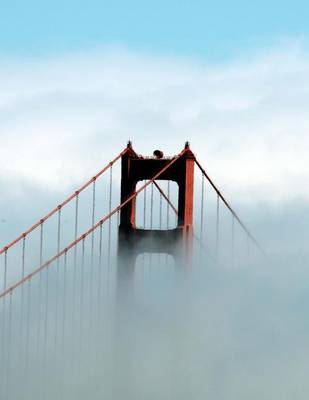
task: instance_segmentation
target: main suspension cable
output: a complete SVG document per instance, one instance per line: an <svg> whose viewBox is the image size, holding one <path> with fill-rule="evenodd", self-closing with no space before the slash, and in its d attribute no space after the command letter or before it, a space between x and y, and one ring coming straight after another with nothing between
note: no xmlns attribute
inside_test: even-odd
<svg viewBox="0 0 309 400"><path fill-rule="evenodd" d="M123 151L119 153L116 157L101 170L92 178L76 191L63 201L60 205L60 207L63 207L76 197L80 193L85 190L88 186L92 184L94 178L96 179L104 173L124 155L128 150L127 146ZM0 255L20 241L22 239L41 225L42 221L44 222L57 212L59 208L59 206L57 206L37 222L34 224L27 230L7 245L0 250Z"/></svg>
<svg viewBox="0 0 309 400"><path fill-rule="evenodd" d="M203 174L215 191L219 197L225 205L234 216L237 221L242 228L245 232L250 238L251 240L256 246L260 251L262 254L266 254L262 248L255 238L250 232L230 205L209 176L208 175L197 159L194 160L196 164Z"/></svg>
<svg viewBox="0 0 309 400"><path fill-rule="evenodd" d="M4 297L9 291L14 290L35 275L39 273L48 266L62 256L71 249L88 236L97 228L104 223L127 204L137 197L138 194L144 190L151 184L163 173L169 168L185 153L186 149L184 149L180 154L174 157L160 170L148 181L137 190L125 200L106 215L95 224L82 235L72 242L64 249L44 263L37 268L32 272L5 290L0 294L0 298Z"/></svg>

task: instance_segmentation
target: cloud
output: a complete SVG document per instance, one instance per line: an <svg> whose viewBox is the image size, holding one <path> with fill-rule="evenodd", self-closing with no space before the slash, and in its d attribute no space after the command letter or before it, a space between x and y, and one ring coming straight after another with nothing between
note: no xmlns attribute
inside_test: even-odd
<svg viewBox="0 0 309 400"><path fill-rule="evenodd" d="M0 131L1 145L0 178L28 182L48 189L59 190L88 178L125 145L128 138L132 139L137 152L151 154L154 148L160 147L168 154L178 153L186 140L190 140L194 151L229 198L238 198L237 202L287 202L295 198L308 199L309 189L304 183L309 173L307 158L309 147L309 120L307 106L309 99L309 57L300 41L290 41L280 46L249 57L213 66L204 62L138 53L122 48L102 48L91 51L43 58L15 59L3 59L0 68Z"/></svg>
<svg viewBox="0 0 309 400"><path fill-rule="evenodd" d="M309 56L300 42L291 42L283 46L265 51L250 58L236 60L220 65L211 65L204 62L140 54L124 49L109 48L42 59L3 60L0 69L0 137L1 141L0 178L2 193L0 200L0 242L6 243L49 209L71 188L91 176L131 139L139 153L151 153L154 148L162 148L168 155L179 151L185 140L191 140L193 149L232 203L243 203L240 214L270 253L269 263L242 268L211 268L206 262L204 270L195 272L192 299L181 295L183 303L174 301L169 304L162 290L158 291L152 274L153 291L146 291L148 301L141 300L137 316L131 320L132 333L125 324L124 334L128 357L123 365L134 375L129 355L133 348L138 373L142 370L142 380L130 380L134 388L126 395L136 397L135 382L146 382L144 390L161 395L172 383L180 391L190 368L193 390L197 398L215 394L221 398L249 398L252 391L276 398L279 389L282 393L297 393L302 399L308 362L305 352L308 324L305 316L307 311L308 205L309 188L306 184L309 171L307 159L309 140L307 132L309 124L306 107L309 99ZM113 366L104 346L113 342L102 338L101 331L94 341L90 328L84 343L93 345L93 352L74 364L83 368L93 387L106 389L104 377L91 358L93 353ZM48 383L58 389L58 372L64 369L56 368L47 374ZM83 395L89 385L81 381L77 396ZM160 385L153 386L154 372L160 379ZM69 265L67 279L72 282L72 270ZM49 326L53 327L53 313L49 312ZM41 304L32 294L32 305ZM55 278L56 269L51 268L49 273ZM67 337L73 338L68 324ZM70 385L66 391L76 389L76 385ZM85 308L86 317L93 315ZM91 306L92 297L85 296ZM159 304L149 301L153 296ZM70 368L68 382L73 378ZM33 322L30 329L38 330ZM171 364L174 375L169 376ZM50 229L57 232L54 224Z"/></svg>

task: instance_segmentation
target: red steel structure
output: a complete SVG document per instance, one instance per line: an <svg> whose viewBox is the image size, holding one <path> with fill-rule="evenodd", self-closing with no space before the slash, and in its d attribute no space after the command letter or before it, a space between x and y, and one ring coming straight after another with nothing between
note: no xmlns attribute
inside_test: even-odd
<svg viewBox="0 0 309 400"><path fill-rule="evenodd" d="M204 180L207 180L217 196L217 223L216 227L217 247L219 239L219 206L220 200L232 215L232 242L234 242L234 219L247 236L248 242L252 242L263 254L261 247L209 176L191 150L188 141L180 153L173 157L163 157L159 150L154 157L146 157L139 155L133 150L132 143L128 141L128 145L101 170L66 199L8 244L0 249L0 256L3 260L3 273L1 298L6 296L41 272L66 255L71 250L75 250L78 244L84 243L86 238L92 235L116 214L120 212L119 235L119 254L126 259L126 273L131 273L134 269L134 265L137 255L143 252L164 252L172 255L179 261L188 265L190 262L193 237L203 248L202 237L197 237L193 230L193 208L194 170L195 164L202 173L202 196L201 209L204 209L204 198L203 194ZM176 228L167 230L141 229L136 228L136 197L150 185L154 185L176 214L178 219ZM121 159L121 199L120 204L113 208L110 206L109 212L95 222L95 192L97 180L110 171L110 197L112 185L112 167ZM58 242L56 254L44 260L43 253L43 232L44 224L56 214L58 221ZM78 234L79 212L79 196L91 185L93 189L92 214L91 226L81 234ZM61 247L60 233L61 229L61 214L64 208L74 201L75 203L75 229L74 240ZM39 265L26 274L25 271L26 245L30 235L37 230L40 230L40 250ZM20 243L22 247L21 258L21 278L12 283L7 283L7 274L9 266L8 257L10 251ZM179 186L178 210L171 204L169 198L162 190L158 184L160 180L175 181ZM139 181L146 181L138 190L136 186ZM201 219L201 234L204 229L202 212ZM93 245L91 250L93 258Z"/></svg>
<svg viewBox="0 0 309 400"><path fill-rule="evenodd" d="M76 333L79 339L71 354L82 351L83 337L88 346L91 337L84 332L84 324L91 333L100 331L100 316L105 306L109 304L111 286L120 294L127 281L129 290L135 273L137 255L144 253L163 253L173 256L178 270L192 264L194 250L198 249L200 265L206 267L207 257L220 266L220 251L229 253L232 266L236 245L235 236L242 236L248 248L251 243L261 252L260 246L193 153L188 142L179 154L172 157L164 157L162 151L156 150L153 157L142 156L136 153L130 143L95 175L58 205L12 241L0 249L0 400L14 399L19 385L24 398L24 389L30 398L33 393L26 380L31 374L30 361L39 362L48 372L49 360L55 351L61 362L67 345L70 354L71 334ZM168 212L174 212L177 220L174 228L167 223L165 228L153 229L152 222L149 227L137 225L137 197L143 193L145 211L146 199L146 190L149 186L151 190L151 211L153 211L153 188L159 191L160 204L165 200ZM169 192L165 193L161 186L164 181L177 183L178 189L178 204L172 204ZM121 193L114 196L113 172L120 164L121 159ZM213 225L205 217L210 205L208 193L212 191L215 195ZM228 218L229 241L227 248L221 230L223 217ZM195 209L199 218L193 221L194 192L200 194ZM200 172L201 189L197 192L196 178ZM16 377L24 377L24 382L15 386ZM83 208L81 206L86 197L90 203ZM216 254L211 254L210 244L214 244ZM221 215L221 207L225 207L229 212ZM65 225L69 214L71 226ZM38 350L43 350L41 360ZM103 209L97 203L105 203ZM77 377L80 372L77 367Z"/></svg>
<svg viewBox="0 0 309 400"><path fill-rule="evenodd" d="M190 257L192 252L193 230L193 207L194 175L195 157L191 150L188 141L184 148L177 158L173 159L163 157L163 153L158 151L159 156L149 157L145 157L137 154L133 149L131 142L127 145L128 151L123 154L121 160L121 204L129 198L135 195L138 182L148 180L156 185L160 192L161 189L155 181L172 181L177 183L179 190L178 200L177 227L173 229L160 230L156 229L141 229L136 227L136 196L122 208L120 212L119 239L119 259L125 259L125 273L133 274L136 257L141 253L164 253L172 255L176 259L177 264L182 263L185 259L185 264L190 264Z"/></svg>

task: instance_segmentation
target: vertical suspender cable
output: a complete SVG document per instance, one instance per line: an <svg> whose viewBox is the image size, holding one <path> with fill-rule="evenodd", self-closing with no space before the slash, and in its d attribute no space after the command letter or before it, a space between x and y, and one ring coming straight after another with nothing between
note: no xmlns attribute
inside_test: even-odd
<svg viewBox="0 0 309 400"><path fill-rule="evenodd" d="M64 272L63 291L63 302L62 329L62 351L64 355L65 345L65 339L66 313L66 283L67 265L67 249L64 254Z"/></svg>
<svg viewBox="0 0 309 400"><path fill-rule="evenodd" d="M167 229L169 229L169 225L170 211L170 204L168 200L167 205ZM168 179L167 186L167 195L169 201L170 199L170 182Z"/></svg>
<svg viewBox="0 0 309 400"><path fill-rule="evenodd" d="M3 300L3 309L2 311L3 315L2 319L3 325L2 325L3 327L2 332L3 330L2 343L2 347L4 355L5 353L5 327L6 323L5 314L6 297L4 297ZM6 289L7 283L7 264L8 260L7 259L7 249L5 249L4 258L4 272L3 287L3 291L7 290ZM5 357L4 358L5 360Z"/></svg>
<svg viewBox="0 0 309 400"><path fill-rule="evenodd" d="M5 373L6 367L5 363L6 359L5 355L6 353L6 342L5 344L6 338L6 296L2 299L2 324L0 332L1 334L1 350L0 359L1 371L0 369L1 376L0 376L2 383L0 387L0 396L3 392L3 397L5 394Z"/></svg>
<svg viewBox="0 0 309 400"><path fill-rule="evenodd" d="M153 210L154 192L154 187L153 183L151 183L150 204L150 228L152 231L153 227ZM152 267L153 257L152 258L152 253L150 253L149 261L150 265L150 267Z"/></svg>
<svg viewBox="0 0 309 400"><path fill-rule="evenodd" d="M219 212L220 200L219 193L217 193L217 200L216 217L216 257L218 257L219 245Z"/></svg>
<svg viewBox="0 0 309 400"><path fill-rule="evenodd" d="M60 396L61 394L61 398L65 398L64 392L65 390L65 377L64 375L66 370L65 363L66 360L65 355L65 340L66 318L66 284L67 262L67 250L65 250L64 257L64 267L63 288L63 302L62 323L61 344L62 366L62 372L61 376L62 382Z"/></svg>
<svg viewBox="0 0 309 400"><path fill-rule="evenodd" d="M30 393L30 370L29 366L30 352L30 323L31 301L31 277L28 281L27 300L27 304L26 311L27 309L26 322L26 332L25 349L25 353L24 374L27 389L25 398L26 398L30 397L32 393Z"/></svg>
<svg viewBox="0 0 309 400"><path fill-rule="evenodd" d="M111 246L111 218L109 218L108 223L108 233L107 254L107 264L106 285L106 290L107 298L109 298L110 292L110 277L111 273L110 266ZM109 184L109 196L108 205L109 213L111 212L112 208L112 181L113 177L112 172L112 166L110 167Z"/></svg>
<svg viewBox="0 0 309 400"><path fill-rule="evenodd" d="M169 229L169 225L170 209L170 182L168 179L167 184L167 196L168 202L167 200L166 216L167 222L166 220L167 228L165 229ZM165 257L165 264L167 267L168 261L168 254L166 254Z"/></svg>
<svg viewBox="0 0 309 400"><path fill-rule="evenodd" d="M22 279L24 278L25 274L25 248L26 240L26 236L25 233L23 238L22 245L22 262L21 275Z"/></svg>
<svg viewBox="0 0 309 400"><path fill-rule="evenodd" d="M99 270L101 270L102 260L102 247L103 239L102 241L103 237L103 224L101 221L99 228L99 266L100 266Z"/></svg>
<svg viewBox="0 0 309 400"><path fill-rule="evenodd" d="M59 205L58 210L58 214L57 231L57 253L61 252L60 251L61 239L61 208ZM57 261L57 265L59 268L59 263L60 261L58 257Z"/></svg>
<svg viewBox="0 0 309 400"><path fill-rule="evenodd" d="M84 275L85 255L85 237L83 237L82 242L82 252L81 269L81 273L80 292L80 318L79 330L80 342L80 346L81 348L82 332L83 311L84 291Z"/></svg>
<svg viewBox="0 0 309 400"><path fill-rule="evenodd" d="M7 281L7 250L6 248L4 255L4 272L3 287L3 291L7 290L6 289Z"/></svg>
<svg viewBox="0 0 309 400"><path fill-rule="evenodd" d="M83 235L82 244L81 242L82 248L81 261L79 262L80 268L80 280L79 284L80 284L78 308L79 315L77 319L78 323L77 330L78 330L77 339L76 344L77 342L77 348L75 352L76 354L76 359L82 360L82 321L83 299L83 278L84 268L85 246L85 238ZM81 362L76 362L76 380L79 381L81 374Z"/></svg>
<svg viewBox="0 0 309 400"><path fill-rule="evenodd" d="M201 211L200 229L200 238L201 242L203 242L204 230L204 193L205 179L204 175L202 175L202 179L201 194L201 207L200 205Z"/></svg>
<svg viewBox="0 0 309 400"><path fill-rule="evenodd" d="M163 206L162 198L162 194L160 191L160 200L159 215L159 227L161 231L162 228L162 204Z"/></svg>
<svg viewBox="0 0 309 400"><path fill-rule="evenodd" d="M110 170L109 189L109 213L111 212L112 208L112 198L113 180L113 168L111 164ZM111 249L111 218L109 218L108 223L108 270L110 269L110 265Z"/></svg>
<svg viewBox="0 0 309 400"><path fill-rule="evenodd" d="M202 249L204 234L204 193L205 179L203 174L202 173L201 192L201 196L200 213L201 211L200 220L200 242L201 244L199 248L200 252L200 262L202 262Z"/></svg>
<svg viewBox="0 0 309 400"><path fill-rule="evenodd" d="M77 270L77 246L74 246L73 261L73 283L72 304L72 325L73 329L75 328L76 310L76 300ZM76 240L78 235L78 227L79 205L79 192L77 191L74 193L76 194L75 201L75 212L74 233L74 240Z"/></svg>
<svg viewBox="0 0 309 400"><path fill-rule="evenodd" d="M57 346L58 328L58 320L59 292L59 268L60 258L57 258L56 265L56 283L55 310L55 350L57 350ZM58 211L57 232L57 253L58 255L60 251L61 239L61 206L58 206Z"/></svg>
<svg viewBox="0 0 309 400"><path fill-rule="evenodd" d="M108 220L108 254L107 275L107 287L108 305L110 305L109 301L112 301L111 291L112 289L112 284L111 263L111 232L112 224L111 216ZM112 202L113 182L113 167L112 164L110 168L109 185L109 213L111 213L112 209Z"/></svg>
<svg viewBox="0 0 309 400"><path fill-rule="evenodd" d="M78 231L78 222L79 204L79 192L77 191L74 193L76 194L75 201L75 220L74 233L74 237L75 241L77 239ZM78 247L74 246L74 265L76 264L77 248Z"/></svg>
<svg viewBox="0 0 309 400"><path fill-rule="evenodd" d="M77 246L74 246L74 263L73 282L73 309L75 309L76 289L76 285L77 265ZM77 191L74 193L76 194L75 201L75 219L74 236L74 240L78 239L77 238L78 232L78 223L79 203L79 192Z"/></svg>
<svg viewBox="0 0 309 400"><path fill-rule="evenodd" d="M43 351L44 363L46 363L47 351L47 346L48 326L48 322L49 302L49 266L47 266L46 271L46 283L45 302L45 306L44 325L44 332Z"/></svg>
<svg viewBox="0 0 309 400"><path fill-rule="evenodd" d="M119 227L120 223L120 214L121 210L118 210L117 213L117 227ZM120 196L119 204L121 204L121 193Z"/></svg>
<svg viewBox="0 0 309 400"><path fill-rule="evenodd" d="M163 200L161 191L159 191L159 194L160 198L159 196L160 201L159 208L159 228L161 231L162 227L162 216ZM160 253L159 258L159 264L161 268L162 257Z"/></svg>
<svg viewBox="0 0 309 400"><path fill-rule="evenodd" d="M19 328L20 336L19 346L20 364L21 366L22 356L22 351L23 339L24 335L23 334L24 320L23 316L24 312L24 285L21 285L21 294L20 315L20 324ZM26 236L25 233L22 242L22 252L21 273L21 279L23 279L25 275L25 250L26 240Z"/></svg>
<svg viewBox="0 0 309 400"><path fill-rule="evenodd" d="M40 272L39 275L39 283L38 304L38 318L37 339L37 355L39 355L40 338L41 334L41 321L42 301L42 272ZM39 265L42 265L43 261L43 235L44 221L45 220L41 219L40 224L40 239L39 260Z"/></svg>
<svg viewBox="0 0 309 400"><path fill-rule="evenodd" d="M74 246L73 255L73 277L72 298L72 331L75 332L76 328L76 317L77 313L76 300L77 272L77 246L78 245ZM78 236L78 228L79 206L79 191L75 191L75 206L74 227L74 240L76 240ZM77 361L77 352L74 352L75 361L75 365Z"/></svg>
<svg viewBox="0 0 309 400"><path fill-rule="evenodd" d="M1 346L3 355L2 353L1 355L3 360L6 360L5 359L5 340L6 324L6 320L5 316L6 310L6 297L4 297L2 303L2 330L1 328L2 333L1 342L2 340ZM7 249L5 249L4 258L4 268L3 287L3 291L7 290L6 289L7 281ZM3 390L5 390L5 385L3 385Z"/></svg>
<svg viewBox="0 0 309 400"><path fill-rule="evenodd" d="M250 264L250 239L249 235L246 235L247 241L247 261L246 259L247 264Z"/></svg>
<svg viewBox="0 0 309 400"><path fill-rule="evenodd" d="M92 202L92 215L91 224L92 228L94 226L95 218L95 214L96 196L96 180L94 176L93 181ZM92 231L91 236L91 268L93 268L93 264L94 248L94 231ZM92 278L94 277L91 277L91 281L92 283ZM93 274L93 271L92 272Z"/></svg>
<svg viewBox="0 0 309 400"><path fill-rule="evenodd" d="M143 195L143 229L146 229L146 221L147 203L147 187L145 187ZM143 271L145 275L145 261L146 259L145 254L144 252L142 256L143 262ZM146 182L148 181L144 180L144 184L146 184Z"/></svg>
<svg viewBox="0 0 309 400"><path fill-rule="evenodd" d="M82 344L83 334L83 311L84 305L83 307L84 297L84 276L85 254L85 237L83 237L82 242L82 249L81 266L80 287L80 299L79 308L80 306L79 315L79 335L78 339L79 351L79 356L81 360L82 358L82 354L83 348ZM78 379L80 379L81 369L81 363L78 363L77 373L78 377Z"/></svg>
<svg viewBox="0 0 309 400"><path fill-rule="evenodd" d="M40 265L42 265L43 261L43 235L44 231L43 233L44 225L44 221L43 219L39 222L41 222L40 227Z"/></svg>
<svg viewBox="0 0 309 400"><path fill-rule="evenodd" d="M0 333L0 341L1 339L0 346L0 395L2 395L2 393L4 385L4 374L3 372L5 368L4 367L4 350L5 346L4 339L4 323L3 318L4 312L3 303L4 299L1 299L2 308L1 313L2 313L2 317Z"/></svg>
<svg viewBox="0 0 309 400"><path fill-rule="evenodd" d="M234 266L234 260L235 244L235 218L233 214L232 215L232 266Z"/></svg>
<svg viewBox="0 0 309 400"><path fill-rule="evenodd" d="M8 331L7 350L6 365L6 369L5 374L6 372L5 387L5 400L9 400L10 399L9 390L10 380L11 360L11 345L12 325L12 290L9 295L9 300L8 321Z"/></svg>
<svg viewBox="0 0 309 400"><path fill-rule="evenodd" d="M90 274L89 297L88 299L90 308L89 309L89 316L90 320L89 327L89 331L90 331L92 324L94 315L93 304L93 296L94 274L94 237L95 231L93 230L91 234L91 250L90 269L91 267ZM92 201L92 211L91 226L93 227L95 222L96 200L96 179L94 176L93 180Z"/></svg>
<svg viewBox="0 0 309 400"><path fill-rule="evenodd" d="M152 182L151 187L151 197L150 214L150 229L154 228L153 227L153 200L154 190L154 186Z"/></svg>
<svg viewBox="0 0 309 400"><path fill-rule="evenodd" d="M102 222L99 227L99 259L98 282L98 314L99 314L101 303L101 294L102 276ZM102 318L98 319L101 320L101 319Z"/></svg>
<svg viewBox="0 0 309 400"><path fill-rule="evenodd" d="M143 199L144 199L143 216L143 227L145 230L146 226L146 219L147 203L147 191L146 193L147 187L145 187L144 192ZM146 179L144 183L145 185L146 183Z"/></svg>

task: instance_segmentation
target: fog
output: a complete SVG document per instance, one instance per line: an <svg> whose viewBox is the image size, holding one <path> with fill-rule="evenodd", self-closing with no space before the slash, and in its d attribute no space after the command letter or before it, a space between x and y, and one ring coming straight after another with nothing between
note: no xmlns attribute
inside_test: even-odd
<svg viewBox="0 0 309 400"><path fill-rule="evenodd" d="M207 187L203 230L206 252L194 244L194 259L186 269L170 256L142 254L137 258L134 276L123 286L116 275L120 264L125 270L127 259L117 259L117 214L112 219L110 240L108 223L103 225L101 242L100 228L78 244L76 252L71 251L0 301L0 400L99 399L167 399L262 400L307 399L308 343L309 331L308 250L309 216L307 176L308 172L308 53L301 40L285 41L278 47L220 65L212 65L204 62L143 54L113 47L55 57L1 60L0 131L2 150L0 164L0 246L7 244L66 197L122 149L130 137L137 152L150 155L157 146L168 156L179 152L187 139L191 141L192 149L264 249L262 256L235 225L235 245L231 245L232 220L224 208L220 208L220 241L216 260L215 199ZM7 287L21 278L22 246L22 241L8 252ZM26 241L25 273L29 274L39 263L40 230L36 230ZM57 218L56 214L44 227L43 259L48 260L57 251ZM74 239L74 203L61 212L61 249ZM79 235L91 226L91 194L91 189L80 197ZM97 187L96 221L108 212L108 176ZM194 232L200 234L200 181L196 182ZM119 169L114 168L115 180L112 207L119 203ZM164 228L171 228L176 220L164 205ZM137 214L138 223L148 228L153 224L148 215ZM0 287L2 292L4 264L0 258ZM154 217L158 217L161 211L155 196Z"/></svg>
<svg viewBox="0 0 309 400"><path fill-rule="evenodd" d="M176 264L172 257L164 254L141 254L136 261L135 273L125 290L117 279L117 265L125 268L127 260L117 260L117 216L113 217L111 263L107 262L107 248L104 239L100 262L98 246L99 232L94 234L95 252L91 255L91 236L85 240L83 254L82 243L78 245L75 264L73 251L68 253L66 262L63 258L35 277L1 302L1 399L83 399L87 396L93 399L203 399L207 397L218 399L305 399L308 391L307 374L309 363L306 350L309 330L307 308L309 303L307 250L306 246L308 206L300 202L279 207L243 207L244 217L261 242L266 254L262 255L251 247L249 254L245 245L240 245L233 259L228 238L229 221L222 218L220 234L222 238L217 262L213 261L214 243L210 237L208 244L209 256L201 252L195 243L193 264L188 268ZM212 235L210 212L205 230L207 237ZM107 226L101 235L106 239Z"/></svg>

